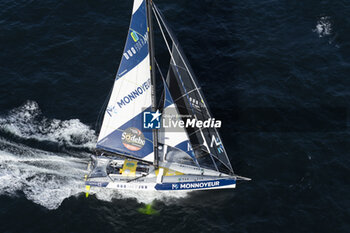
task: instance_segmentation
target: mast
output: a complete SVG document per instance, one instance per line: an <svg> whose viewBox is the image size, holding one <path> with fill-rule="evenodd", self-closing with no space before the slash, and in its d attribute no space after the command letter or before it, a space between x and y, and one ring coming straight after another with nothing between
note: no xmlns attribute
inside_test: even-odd
<svg viewBox="0 0 350 233"><path fill-rule="evenodd" d="M151 83L151 89L152 103L151 108L152 106L152 112L155 112L157 107L156 106L156 84L154 54L154 46L153 35L152 14L152 0L146 0L147 9L148 35L148 40L150 60ZM157 168L159 163L158 154L158 133L157 129L152 129L153 135L154 156L154 164Z"/></svg>

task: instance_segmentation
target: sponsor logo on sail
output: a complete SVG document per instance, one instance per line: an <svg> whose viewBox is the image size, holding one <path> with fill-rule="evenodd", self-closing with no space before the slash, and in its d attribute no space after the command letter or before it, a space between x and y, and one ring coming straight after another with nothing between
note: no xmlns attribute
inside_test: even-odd
<svg viewBox="0 0 350 233"><path fill-rule="evenodd" d="M128 60L138 53L146 44L147 42L147 32L142 36L143 35L139 33L134 30L131 30L130 35L135 43L130 47L125 49L123 56L124 56L126 60ZM125 70L117 75L121 76L125 71Z"/></svg>
<svg viewBox="0 0 350 233"><path fill-rule="evenodd" d="M139 38L136 31L132 30L130 34L131 34L131 36L134 41L135 42L136 42L140 39Z"/></svg>
<svg viewBox="0 0 350 233"><path fill-rule="evenodd" d="M128 94L114 102L114 105L109 105L106 110L106 113L111 117L112 117L117 114L119 110L117 109L120 109L126 106L130 103L137 99L137 98L145 93L149 89L151 84L151 80L149 79L143 83L139 86L133 90Z"/></svg>
<svg viewBox="0 0 350 233"><path fill-rule="evenodd" d="M224 152L224 149L221 141L219 137L215 137L215 135L212 135L212 137L210 147L213 147L215 143L216 148L219 154L220 153Z"/></svg>
<svg viewBox="0 0 350 233"><path fill-rule="evenodd" d="M112 117L112 115L117 113L116 108L115 106L108 106L106 110L106 111L109 115L110 116Z"/></svg>
<svg viewBox="0 0 350 233"><path fill-rule="evenodd" d="M149 79L146 81L138 87L132 91L127 95L126 95L117 101L117 105L120 109L121 108L127 105L136 99L140 96L142 95L150 88L151 84L151 80Z"/></svg>
<svg viewBox="0 0 350 233"><path fill-rule="evenodd" d="M176 184L172 184L172 189L188 189L203 188L207 188L216 187L220 185L220 181L211 181L207 182L203 182L187 183L180 183L180 185Z"/></svg>
<svg viewBox="0 0 350 233"><path fill-rule="evenodd" d="M132 151L137 151L141 149L145 144L145 139L143 133L138 129L134 127L129 127L131 128L127 128L122 134L122 135L121 139L124 146L128 149Z"/></svg>

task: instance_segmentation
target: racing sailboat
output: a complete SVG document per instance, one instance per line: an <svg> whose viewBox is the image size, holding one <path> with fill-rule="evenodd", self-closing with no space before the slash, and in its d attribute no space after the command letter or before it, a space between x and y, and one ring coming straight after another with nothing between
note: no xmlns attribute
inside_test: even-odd
<svg viewBox="0 0 350 233"><path fill-rule="evenodd" d="M172 191L235 188L237 179L249 180L249 178L237 176L234 172L217 129L222 123L212 118L202 91L190 66L178 42L157 6L150 0L134 0L131 21L123 54L104 116L96 147L96 155L92 156L88 168L88 174L85 179L87 190L92 186L104 187L115 189ZM170 63L165 79L155 59L153 35L152 15L155 18L170 56ZM158 67L163 86L162 95L159 106L156 100L156 67Z"/></svg>

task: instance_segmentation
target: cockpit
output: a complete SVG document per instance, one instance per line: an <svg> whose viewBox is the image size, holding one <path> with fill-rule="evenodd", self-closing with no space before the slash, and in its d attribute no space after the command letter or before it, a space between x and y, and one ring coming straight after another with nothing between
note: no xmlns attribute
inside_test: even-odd
<svg viewBox="0 0 350 233"><path fill-rule="evenodd" d="M108 163L106 170L108 175L113 174L121 174L122 172L123 163L120 162L122 161L118 161L112 160Z"/></svg>

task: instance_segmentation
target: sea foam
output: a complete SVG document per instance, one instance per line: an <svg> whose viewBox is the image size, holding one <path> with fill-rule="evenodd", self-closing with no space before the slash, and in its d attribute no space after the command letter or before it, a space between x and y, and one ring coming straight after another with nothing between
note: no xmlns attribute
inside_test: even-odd
<svg viewBox="0 0 350 233"><path fill-rule="evenodd" d="M320 36L318 37L323 37L328 36L332 34L332 26L331 21L329 16L323 16L317 21L316 28L312 30L317 33Z"/></svg>
<svg viewBox="0 0 350 233"><path fill-rule="evenodd" d="M88 148L93 149L96 143L95 131L77 119L66 120L50 119L43 116L37 103L33 101L28 101L19 107L0 117L0 195L5 195L16 196L20 190L27 199L32 201L49 209L57 209L66 198L79 195L85 192L84 177L87 173L87 166L91 153L77 150L70 150L70 148ZM145 192L121 190L114 190L92 187L90 193L101 200L110 201L116 198L120 199L131 198L143 203L150 203L156 199L168 202L178 198L184 197L188 194L184 192L175 193L150 191ZM54 152L32 147L11 139L7 138L7 134L25 140L27 139L36 140L43 143L47 142L61 144L67 146L66 152Z"/></svg>

